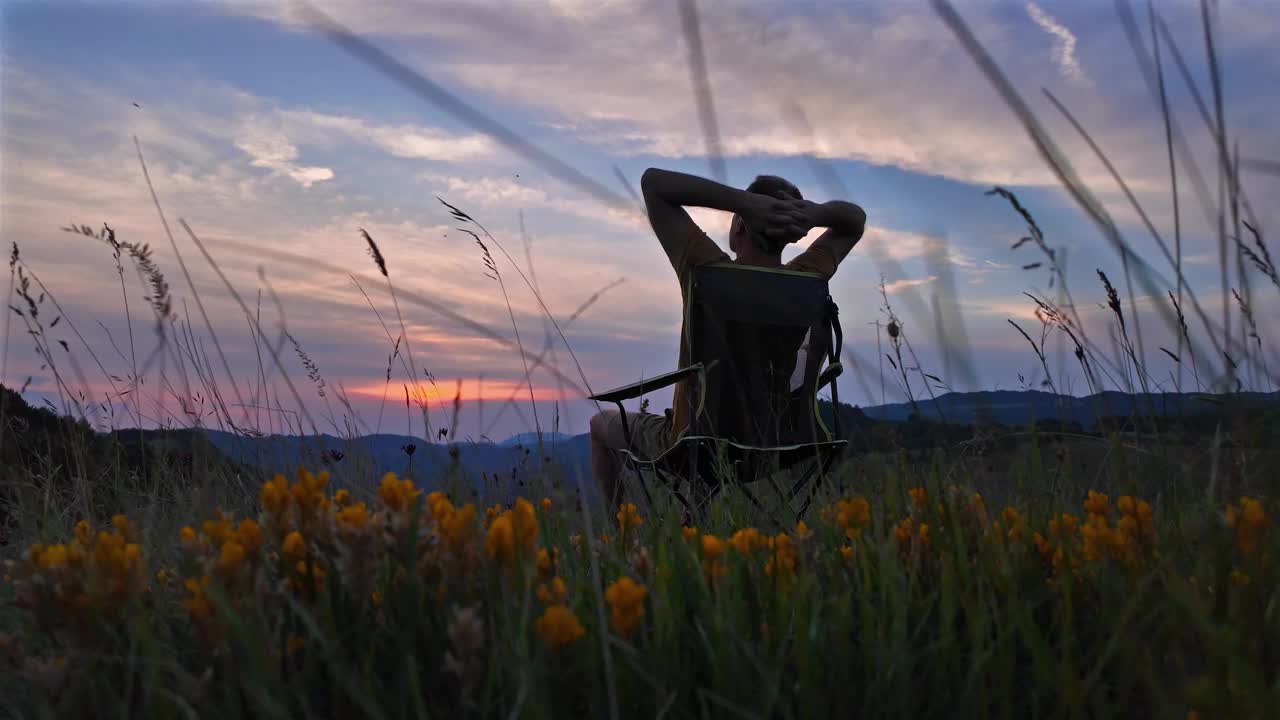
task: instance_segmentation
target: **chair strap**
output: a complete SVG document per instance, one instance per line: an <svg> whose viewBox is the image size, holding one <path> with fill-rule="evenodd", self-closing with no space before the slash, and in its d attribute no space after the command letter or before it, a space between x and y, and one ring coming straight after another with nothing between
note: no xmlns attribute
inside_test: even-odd
<svg viewBox="0 0 1280 720"><path fill-rule="evenodd" d="M833 364L838 364L842 350L843 340L843 335L841 325L839 321L839 308L829 295L826 300L828 321L834 336L834 341L829 347L829 362Z"/></svg>
<svg viewBox="0 0 1280 720"><path fill-rule="evenodd" d="M843 369L840 360L843 342L843 334L839 319L839 308L829 294L826 299L827 317L835 340L829 344L828 360L829 364L828 371L823 373L824 377L830 372L829 380L831 390L833 427L837 438L842 437L842 430L840 420L837 377L841 374Z"/></svg>

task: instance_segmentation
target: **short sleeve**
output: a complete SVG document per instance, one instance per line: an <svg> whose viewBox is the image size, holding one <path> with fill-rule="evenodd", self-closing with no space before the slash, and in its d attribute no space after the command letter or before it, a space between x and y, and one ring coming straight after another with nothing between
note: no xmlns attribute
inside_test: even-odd
<svg viewBox="0 0 1280 720"><path fill-rule="evenodd" d="M690 269L701 265L729 260L728 255L700 228L695 225L691 224L691 228L683 243L673 246L669 243L664 243L664 249L678 277L683 280Z"/></svg>

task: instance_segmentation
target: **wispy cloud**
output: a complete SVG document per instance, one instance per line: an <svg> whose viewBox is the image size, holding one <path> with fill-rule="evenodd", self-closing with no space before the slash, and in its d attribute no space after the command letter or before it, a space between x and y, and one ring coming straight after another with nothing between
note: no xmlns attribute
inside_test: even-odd
<svg viewBox="0 0 1280 720"><path fill-rule="evenodd" d="M891 294L904 289L926 285L934 282L938 279L938 275L932 275L919 279L901 279L884 284L885 292Z"/></svg>
<svg viewBox="0 0 1280 720"><path fill-rule="evenodd" d="M339 136L343 139L368 144L396 157L447 162L460 162L493 156L497 145L486 136L474 133L456 133L437 128L415 125L381 125L359 117L321 113L305 110L280 110L277 115L285 125L301 133Z"/></svg>
<svg viewBox="0 0 1280 720"><path fill-rule="evenodd" d="M314 183L332 179L335 175L329 167L299 165L296 161L299 155L298 148L290 142L283 132L262 128L256 128L236 141L236 146L252 158L251 164L255 167L266 168L290 177L304 187L311 187Z"/></svg>
<svg viewBox="0 0 1280 720"><path fill-rule="evenodd" d="M1077 37L1067 27L1058 21L1036 3L1030 0L1025 7L1032 20L1055 39L1053 56L1064 79L1074 84L1084 87L1091 87L1093 83L1084 72L1076 56Z"/></svg>

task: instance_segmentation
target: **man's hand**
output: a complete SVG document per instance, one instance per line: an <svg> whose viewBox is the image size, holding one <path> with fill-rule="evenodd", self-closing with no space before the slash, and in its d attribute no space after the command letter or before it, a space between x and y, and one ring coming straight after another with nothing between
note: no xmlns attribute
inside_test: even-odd
<svg viewBox="0 0 1280 720"><path fill-rule="evenodd" d="M819 204L807 203L800 210L812 227L825 227L829 229L812 243L806 253L828 254L830 266L826 272L833 273L835 269L862 237L865 230L866 215L862 208L853 203L837 200Z"/></svg>
<svg viewBox="0 0 1280 720"><path fill-rule="evenodd" d="M762 236L768 240L770 245L780 247L803 238L817 223L818 218L817 205L808 201L789 198L784 199L756 193L749 193L750 197L740 215L746 222L752 234Z"/></svg>

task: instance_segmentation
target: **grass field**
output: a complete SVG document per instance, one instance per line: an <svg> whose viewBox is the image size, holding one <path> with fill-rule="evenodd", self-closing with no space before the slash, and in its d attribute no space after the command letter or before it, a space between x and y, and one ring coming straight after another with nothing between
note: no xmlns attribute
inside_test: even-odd
<svg viewBox="0 0 1280 720"><path fill-rule="evenodd" d="M283 716L604 715L614 706L624 716L826 717L851 714L1048 716L1261 717L1277 705L1279 540L1273 504L1244 496L1220 504L1200 484L1166 483L1159 499L1048 487L1048 454L1034 444L1004 459L1027 490L1000 507L946 479L945 457L926 464L888 457L846 467L805 522L767 530L742 497L729 493L696 528L644 516L631 504L588 532L582 515L556 495L517 500L511 507L462 505L389 474L367 500L328 486L327 474L279 475L224 511L206 506L167 511L164 531L145 525L149 508L100 523L78 522L25 549L6 569L2 691L17 716L96 714L104 707L121 716ZM1137 484L1139 476L1108 476L1116 488Z"/></svg>
<svg viewBox="0 0 1280 720"><path fill-rule="evenodd" d="M282 329L273 341L190 228L180 223L248 318L256 349L297 402L287 427L236 427L227 394L238 390L212 327L176 319L171 288L147 248L84 225L67 229L111 247L127 315L126 267L137 272L155 323L157 370L107 368L91 347L54 347L75 320L57 311L57 282L44 283L12 244L9 308L58 388L57 413L17 412L17 393L0 395L0 561L0 714L16 717L744 717L1062 717L1263 718L1280 708L1280 468L1275 412L1234 411L1236 392L1275 388L1249 289L1216 288L1239 333L1210 321L1182 280L1181 246L1170 264L1178 295L1146 292L1149 275L1106 214L1092 217L1123 258L1123 294L1100 269L1099 285L1062 304L1032 293L1040 335L1014 324L1050 392L1068 387L1047 359L1046 340L1062 339L1079 364L1071 373L1091 391L1153 392L1168 384L1145 364L1132 279L1153 307L1177 321L1175 387L1215 395L1225 410L1196 424L1135 414L1092 434L1031 427L973 431L966 439L848 456L822 484L810 512L774 523L731 486L698 518L684 518L665 493L650 507L603 508L577 502L574 485L552 477L523 487L524 498L489 506L431 477L370 477L339 487L319 467L263 469L237 465L189 437L119 432L147 424L139 396L157 387L186 388L175 422L198 429L208 416L243 433L315 432L307 407L350 418L299 342ZM1249 205L1224 142L1220 146L1220 254L1262 281L1253 293L1280 291L1280 281L1261 232L1238 213ZM376 318L387 334L387 378L422 384L400 313L432 306L397 287L375 239L362 235L396 315ZM1083 208L1097 203L959 22L942 12ZM883 290L889 381L915 399L934 390ZM506 299L505 275L519 266L469 214L449 205L453 218L473 235ZM1061 284L1066 276L1031 212L1008 190L992 189L1027 222L1027 248ZM110 428L94 433L83 369L97 368L112 389ZM1079 301L1108 307L1111 337L1094 343L1073 311ZM284 409L263 381L246 401ZM295 352L307 377L292 379L278 355ZM509 312L530 395L532 367ZM436 436L420 400L425 436ZM304 402L298 387L326 399Z"/></svg>

